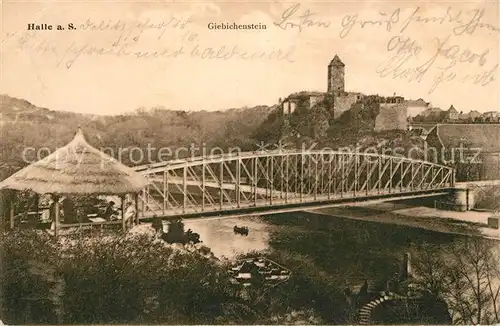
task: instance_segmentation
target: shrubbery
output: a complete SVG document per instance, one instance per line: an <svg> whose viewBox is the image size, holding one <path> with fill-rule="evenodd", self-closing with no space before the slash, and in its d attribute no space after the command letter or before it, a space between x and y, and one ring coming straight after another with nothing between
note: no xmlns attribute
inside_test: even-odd
<svg viewBox="0 0 500 326"><path fill-rule="evenodd" d="M232 283L225 266L216 261L204 258L202 254L186 252L171 248L163 241L154 240L148 235L118 235L99 238L81 238L57 243L43 233L32 231L16 231L4 235L1 242L4 248L2 282L3 312L2 321L9 324L45 323L85 324L90 323L189 323L206 324L224 321L242 323L234 317L242 314L231 313L236 308L251 311L238 296L239 286Z"/></svg>
<svg viewBox="0 0 500 326"><path fill-rule="evenodd" d="M341 291L341 281L317 266L314 261L304 255L297 254L283 250L279 251L273 251L259 253L253 252L243 255L239 258L263 256L291 270L291 276L289 280L272 287L265 286L260 289L254 288L251 293L253 307L259 307L269 317L269 321L274 323L288 323L297 322L304 324L324 323L331 324L345 324L352 321L350 307L346 296Z"/></svg>
<svg viewBox="0 0 500 326"><path fill-rule="evenodd" d="M57 246L52 242L47 234L38 234L34 237L32 232L13 232L1 238L2 256L2 282L0 286L3 301L2 312L2 321L9 324L42 323L56 323L55 315L56 305L51 290L55 284L54 267L57 262Z"/></svg>

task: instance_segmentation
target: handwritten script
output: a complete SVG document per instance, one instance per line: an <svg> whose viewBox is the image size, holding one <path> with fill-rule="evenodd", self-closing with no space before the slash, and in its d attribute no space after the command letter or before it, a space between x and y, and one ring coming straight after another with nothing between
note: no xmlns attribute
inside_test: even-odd
<svg viewBox="0 0 500 326"><path fill-rule="evenodd" d="M408 16L404 17L401 8L397 8L391 12L379 12L374 19L361 19L358 14L343 16L341 23L340 37L345 38L357 27L362 29L376 26L383 27L389 32L397 32L402 33L412 25L417 24L451 24L453 34L457 36L467 34L471 35L480 29L496 33L500 32L500 27L484 22L485 9L475 9L464 12L463 10L454 10L453 7L449 7L441 15L435 16L426 16L421 13L421 8L417 6Z"/></svg>
<svg viewBox="0 0 500 326"><path fill-rule="evenodd" d="M495 80L498 68L498 59L491 60L492 53L489 48L475 49L463 45L466 41L457 42L456 38L460 38L465 35L474 35L481 31L495 36L500 31L499 27L485 22L486 9L480 8L469 10L460 10L450 6L441 11L443 12L430 16L418 6L408 11L404 11L400 8L385 12L376 12L371 19L361 18L359 14L345 15L341 20L339 37L344 39L349 37L354 30L365 29L382 28L392 36L387 43L386 50L389 58L377 67L376 72L380 77L389 78L410 82L430 82L429 93L433 93L437 89L443 85L451 82L458 83L467 83L479 86L487 86ZM440 26L439 30L445 32L445 36L433 38L431 42L421 44L411 38L410 27L421 27L425 24L430 33L434 33L434 27Z"/></svg>
<svg viewBox="0 0 500 326"><path fill-rule="evenodd" d="M434 92L440 86L452 81L462 83L471 83L475 85L484 86L488 85L496 79L496 75L498 68L498 63L488 64L490 49L486 48L479 52L475 52L467 47L461 46L452 42L452 35L442 38L434 38L434 44L431 44L429 48L436 49L430 56L426 57L422 60L418 61L420 55L424 53L423 48L418 42L409 37L399 35L391 38L387 44L387 50L390 55L389 59L381 64L377 69L377 74L381 77L401 80L421 82L426 77L431 74L432 81L429 90L429 94ZM464 63L469 67L463 67ZM467 73L472 70L475 73Z"/></svg>
<svg viewBox="0 0 500 326"><path fill-rule="evenodd" d="M263 50L256 50L237 42L224 43L223 40L218 40L214 45L207 41L192 28L190 19L172 17L167 21L153 22L149 19L140 22L108 21L95 22L88 20L80 25L79 33L92 33L93 37L85 37L81 40L76 40L64 43L59 40L55 41L42 34L29 31L12 35L15 47L20 50L29 52L34 54L54 57L56 66L71 69L77 61L87 58L111 57L139 59L144 60L185 58L207 60L261 60L294 62L295 47L281 48L273 47Z"/></svg>
<svg viewBox="0 0 500 326"><path fill-rule="evenodd" d="M289 29L297 29L300 33L306 28L318 27L323 28L329 28L332 22L328 21L320 20L316 18L317 14L312 12L308 9L302 9L300 4L294 4L287 8L282 14L279 20L274 22L274 25L279 28L284 30Z"/></svg>

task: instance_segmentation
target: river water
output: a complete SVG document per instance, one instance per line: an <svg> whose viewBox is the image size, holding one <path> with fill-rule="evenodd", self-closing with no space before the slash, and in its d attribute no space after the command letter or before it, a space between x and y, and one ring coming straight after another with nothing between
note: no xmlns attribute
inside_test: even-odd
<svg viewBox="0 0 500 326"><path fill-rule="evenodd" d="M200 238L206 246L208 246L217 258L224 258L233 259L238 255L254 251L261 251L269 248L269 239L272 226L263 221L261 217L248 216L249 217L208 219L184 220L185 230L190 229L194 232L200 234ZM237 234L233 231L234 226L245 226L249 228L249 232L248 236Z"/></svg>

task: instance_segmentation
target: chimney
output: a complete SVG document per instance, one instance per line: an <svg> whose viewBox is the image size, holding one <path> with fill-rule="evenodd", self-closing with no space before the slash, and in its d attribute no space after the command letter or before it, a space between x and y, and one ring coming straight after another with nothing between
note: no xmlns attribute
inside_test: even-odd
<svg viewBox="0 0 500 326"><path fill-rule="evenodd" d="M410 278L411 278L412 271L411 270L411 255L408 251L407 253L405 253L403 257L402 276L402 280L407 280Z"/></svg>

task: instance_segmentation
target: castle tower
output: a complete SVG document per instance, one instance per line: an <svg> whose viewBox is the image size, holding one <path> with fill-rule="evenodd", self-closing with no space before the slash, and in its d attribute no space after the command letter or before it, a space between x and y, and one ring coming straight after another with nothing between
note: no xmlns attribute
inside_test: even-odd
<svg viewBox="0 0 500 326"><path fill-rule="evenodd" d="M344 64L336 54L328 66L328 93L340 93L345 91L344 86L345 88L345 66Z"/></svg>

